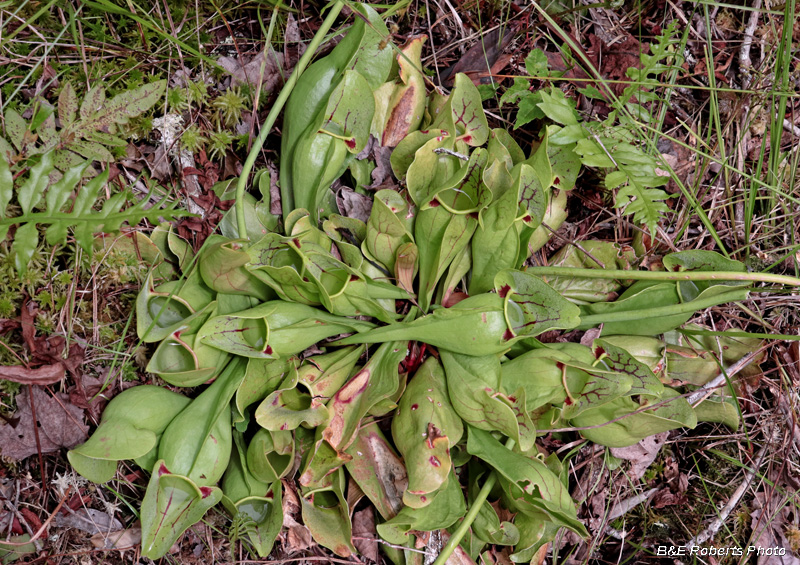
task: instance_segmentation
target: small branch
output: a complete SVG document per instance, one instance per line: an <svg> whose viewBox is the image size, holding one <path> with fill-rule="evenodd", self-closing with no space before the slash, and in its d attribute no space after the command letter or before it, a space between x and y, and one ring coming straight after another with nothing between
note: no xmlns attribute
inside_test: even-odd
<svg viewBox="0 0 800 565"><path fill-rule="evenodd" d="M750 58L750 52L756 28L757 28L762 0L754 0L753 5L753 10L750 15L740 50L739 55L739 63L743 76L743 89L747 89L751 81L750 69L752 68L752 62Z"/></svg>
<svg viewBox="0 0 800 565"><path fill-rule="evenodd" d="M731 378L753 362L763 350L763 348L748 354L730 367L730 368L716 376L716 377L693 392L687 397L687 401L694 406L701 400L709 395L715 390L724 384Z"/></svg>
<svg viewBox="0 0 800 565"><path fill-rule="evenodd" d="M465 155L449 149L445 148L437 148L432 151L437 154L446 154L457 158L465 161L469 161L469 157Z"/></svg>
<svg viewBox="0 0 800 565"><path fill-rule="evenodd" d="M247 238L244 194L248 180L256 159L278 116L289 97L300 76L308 65L344 6L343 0L337 0L330 6L330 10L309 44L308 48L298 62L293 72L281 90L261 128L244 164L236 186L236 216L239 238ZM290 201L282 197L286 215L291 210Z"/></svg>
<svg viewBox="0 0 800 565"><path fill-rule="evenodd" d="M761 273L714 271L669 272L661 271L657 272L647 271L600 269L589 269L570 267L548 267L537 266L528 268L527 272L539 276L564 276L568 277L633 280L681 281L685 280L696 281L743 281L773 283L800 287L800 278L790 276Z"/></svg>

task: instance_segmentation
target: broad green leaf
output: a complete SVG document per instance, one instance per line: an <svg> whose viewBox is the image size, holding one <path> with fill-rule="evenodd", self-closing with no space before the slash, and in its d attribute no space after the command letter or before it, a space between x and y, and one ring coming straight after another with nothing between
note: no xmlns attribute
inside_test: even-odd
<svg viewBox="0 0 800 565"><path fill-rule="evenodd" d="M377 531L381 538L391 543L398 544L404 544L408 542L412 531L432 531L450 527L458 521L466 512L465 501L458 482L453 473L449 473L446 478L445 483L433 494L429 503L421 508L403 507L397 515L383 523L377 525Z"/></svg>
<svg viewBox="0 0 800 565"><path fill-rule="evenodd" d="M392 422L392 434L399 452L403 455L408 473L409 485L403 499L406 505L420 508L432 502L432 494L445 483L452 470L450 450L459 440L464 432L461 420L450 403L444 372L436 359L431 357L426 360L409 382Z"/></svg>
<svg viewBox="0 0 800 565"><path fill-rule="evenodd" d="M162 460L158 461L155 466L144 497L140 514L142 525L142 555L151 559L158 559L167 553L175 541L190 527L200 521L207 511L222 499L222 492L219 488L206 486L199 487L191 480L186 477L171 473Z"/></svg>
<svg viewBox="0 0 800 565"><path fill-rule="evenodd" d="M567 245L560 250L550 259L549 264L553 266L573 267L591 269L630 269L635 258L632 249L610 242L591 240L580 241L579 246ZM549 279L549 284L566 298L578 304L610 301L623 286L619 280L576 277L554 277Z"/></svg>
<svg viewBox="0 0 800 565"><path fill-rule="evenodd" d="M323 339L342 333L353 331L364 331L375 326L370 323L336 316L306 305L279 301L268 301L256 307L233 314L217 316L209 320L209 331L203 339L203 342L233 354L253 358L263 358L268 359L294 355Z"/></svg>
<svg viewBox="0 0 800 565"><path fill-rule="evenodd" d="M12 248L15 267L18 273L23 274L27 272L29 263L37 247L39 238L36 224L33 222L29 222L18 227L15 233Z"/></svg>
<svg viewBox="0 0 800 565"><path fill-rule="evenodd" d="M346 71L341 81L332 92L327 105L326 116L327 123L323 124L323 129L333 134L342 136L350 153L358 153L363 150L368 140L370 127L375 108L375 103L370 86L364 77L356 71ZM333 128L334 124L339 127Z"/></svg>
<svg viewBox="0 0 800 565"><path fill-rule="evenodd" d="M418 211L415 226L415 240L419 254L419 302L423 310L427 310L430 305L437 283L455 257L467 246L477 226L478 220L468 215L452 214L441 206Z"/></svg>
<svg viewBox="0 0 800 565"><path fill-rule="evenodd" d="M145 459L148 454L155 456L155 451L159 437L172 419L190 403L190 399L161 387L149 385L142 385L125 390L113 398L103 412L100 425L86 442L68 452L68 459L78 473L95 483L105 482L113 478L118 461L132 459Z"/></svg>
<svg viewBox="0 0 800 565"><path fill-rule="evenodd" d="M96 203L99 194L101 190L107 182L110 174L110 169L106 169L87 183L82 189L77 192L73 206L73 214L87 214L92 210L92 206Z"/></svg>
<svg viewBox="0 0 800 565"><path fill-rule="evenodd" d="M90 163L86 162L79 165L65 170L63 176L55 183L49 187L45 199L48 211L52 213L60 212L69 199L74 189L81 179Z"/></svg>
<svg viewBox="0 0 800 565"><path fill-rule="evenodd" d="M9 139L13 144L17 151L22 152L26 141L27 125L24 119L12 108L8 108L5 113L5 132Z"/></svg>
<svg viewBox="0 0 800 565"><path fill-rule="evenodd" d="M11 172L7 161L5 155L0 155L0 213L6 218L6 209L13 196L14 191L13 182L13 176Z"/></svg>
<svg viewBox="0 0 800 565"><path fill-rule="evenodd" d="M501 484L514 500L518 511L527 514L546 513L553 522L570 529L583 537L589 534L577 517L575 504L560 479L541 461L510 450L503 446L487 432L469 426L467 450L487 463L499 473Z"/></svg>
<svg viewBox="0 0 800 565"><path fill-rule="evenodd" d="M463 420L471 426L490 431L498 431L511 438L525 451L532 447L536 438L536 431L531 421L526 407L525 390L521 388L510 395L505 393L501 386L501 369L499 357L495 355L480 357L454 354L442 349L440 354L444 367L450 399L454 409Z"/></svg>
<svg viewBox="0 0 800 565"><path fill-rule="evenodd" d="M578 116L571 102L567 99L562 91L555 87L551 87L549 91L540 90L542 102L537 105L545 114L547 117L560 124L569 126L578 124Z"/></svg>
<svg viewBox="0 0 800 565"><path fill-rule="evenodd" d="M374 506L384 520L390 520L403 508L402 494L408 487L407 473L403 462L377 425L372 423L360 427L354 441L345 451L352 459L344 464L349 474Z"/></svg>
<svg viewBox="0 0 800 565"><path fill-rule="evenodd" d="M49 152L42 155L40 161L30 169L29 175L19 188L17 195L17 199L22 210L23 215L27 215L41 200L45 189L49 181L48 176L53 169L53 154Z"/></svg>
<svg viewBox="0 0 800 565"><path fill-rule="evenodd" d="M97 84L91 88L84 98L80 108L80 118L83 119L87 118L101 109L105 100L105 91L101 84Z"/></svg>

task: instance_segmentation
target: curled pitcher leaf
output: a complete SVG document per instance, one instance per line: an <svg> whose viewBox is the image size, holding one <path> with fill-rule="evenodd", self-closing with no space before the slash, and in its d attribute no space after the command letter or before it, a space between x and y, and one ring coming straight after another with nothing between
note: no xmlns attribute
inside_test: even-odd
<svg viewBox="0 0 800 565"><path fill-rule="evenodd" d="M345 465L348 473L384 519L389 520L398 514L403 507L402 497L408 486L408 478L404 463L376 424L372 423L360 427L354 441L346 451L351 458Z"/></svg>
<svg viewBox="0 0 800 565"><path fill-rule="evenodd" d="M243 249L243 245L246 240L235 240L231 241L226 238L212 235L208 238L212 240L202 253L202 257L198 264L198 268L203 280L209 288L222 293L252 296L262 301L273 299L275 295L268 286L250 273L245 267L250 258L247 252Z"/></svg>
<svg viewBox="0 0 800 565"><path fill-rule="evenodd" d="M563 483L543 462L536 458L528 457L505 448L487 432L469 426L467 450L487 463L499 473L501 486L514 500L515 509L523 514L544 512L554 523L568 528L582 536L588 536L586 528L577 518L575 505Z"/></svg>
<svg viewBox="0 0 800 565"><path fill-rule="evenodd" d="M209 320L209 329L202 342L242 357L271 359L294 355L323 339L339 334L355 331L364 331L373 327L372 323L336 316L315 308L301 304L278 301L270 301L250 309L229 315L217 316Z"/></svg>
<svg viewBox="0 0 800 565"><path fill-rule="evenodd" d="M301 498L301 506L303 522L309 529L317 542L331 550L340 557L348 557L357 552L351 541L352 531L349 508L344 493L345 476L343 468L332 474L326 487L305 491Z"/></svg>
<svg viewBox="0 0 800 565"><path fill-rule="evenodd" d="M353 442L363 419L371 409L380 403L392 398L401 385L399 365L407 353L407 342L387 342L381 345L365 365L353 374L332 397L326 406L328 418L324 425L318 427L315 438L316 449L308 456L299 480L302 485L307 486L318 484L327 476L350 459L345 451Z"/></svg>
<svg viewBox="0 0 800 565"><path fill-rule="evenodd" d="M224 367L230 358L230 354L202 343L203 327L196 334L186 333L179 330L168 336L161 342L148 363L146 371L156 374L167 382L175 386L186 387L197 386L215 377Z"/></svg>
<svg viewBox="0 0 800 565"><path fill-rule="evenodd" d="M453 214L441 206L437 206L418 212L415 225L415 239L419 255L419 271L418 300L423 311L427 311L431 304L437 283L451 263L469 243L478 223L477 219L469 215Z"/></svg>
<svg viewBox="0 0 800 565"><path fill-rule="evenodd" d="M482 107L481 98L477 88L469 77L462 73L458 73L455 78L454 88L445 106L434 123L433 128L443 128L454 132L456 139L470 146L477 147L482 145L487 141L490 131L487 120Z"/></svg>
<svg viewBox="0 0 800 565"><path fill-rule="evenodd" d="M432 531L450 527L466 514L465 500L454 474L450 473L446 478L445 482L432 496L428 504L422 508L403 507L397 515L376 527L379 535L388 542L396 544L407 544L412 538L412 531Z"/></svg>
<svg viewBox="0 0 800 565"><path fill-rule="evenodd" d="M433 500L432 494L444 484L451 473L450 449L458 442L463 433L463 425L460 418L453 408L449 397L443 369L435 358L429 358L422 365L408 384L392 423L392 434L398 449L404 458L408 474L408 488L403 497L404 504L417 508L425 506Z"/></svg>
<svg viewBox="0 0 800 565"><path fill-rule="evenodd" d="M145 280L136 302L137 324L137 334L145 343L158 342L178 330L191 332L199 329L214 308L214 293L203 284L195 270L183 281L171 281L154 287L151 273Z"/></svg>
<svg viewBox="0 0 800 565"><path fill-rule="evenodd" d="M364 149L369 136L369 131L375 108L375 103L370 85L362 75L355 71L347 70L341 81L332 92L327 105L322 131L334 136L338 135L344 142L349 153L358 153ZM339 126L331 129L332 125Z"/></svg>
<svg viewBox="0 0 800 565"><path fill-rule="evenodd" d="M277 482L289 472L294 464L295 442L290 431L271 431L264 429L259 429L251 439L246 451L246 462L251 473L255 478L264 483L271 484Z"/></svg>
<svg viewBox="0 0 800 565"><path fill-rule="evenodd" d="M329 414L326 403L347 380L364 349L360 347L341 348L329 353L308 358L299 369L293 370L278 388L264 399L255 411L255 419L261 427L272 431L293 430L302 425L312 428L323 425L329 421Z"/></svg>
<svg viewBox="0 0 800 565"><path fill-rule="evenodd" d="M294 371L299 360L294 357L279 359L266 359L252 358L248 360L244 378L236 392L232 406L233 416L233 423L238 427L242 425L246 426L249 421L249 415L246 411L249 406L261 401L269 394L274 391L290 372Z"/></svg>
<svg viewBox="0 0 800 565"><path fill-rule="evenodd" d="M427 36L414 36L401 49L396 58L399 68L399 83L393 85L381 131L380 137L382 146L394 147L410 133L418 128L424 116L426 101L425 77L422 73L421 50Z"/></svg>
<svg viewBox="0 0 800 565"><path fill-rule="evenodd" d="M246 268L256 277L271 287L282 300L311 305L321 305L321 300L317 285L304 274L304 263L295 246L290 245L292 238L286 238L276 234L269 234L256 243L248 247L247 252L250 258Z"/></svg>
<svg viewBox="0 0 800 565"><path fill-rule="evenodd" d="M636 443L646 437L681 427L695 428L698 420L697 416L689 403L676 391L666 387L661 397L654 401L652 397L642 397L638 403L633 397L622 397L598 407L587 410L571 420L571 425L588 428L580 431L582 436L598 444L613 447L625 447ZM652 410L646 408L653 404Z"/></svg>
<svg viewBox="0 0 800 565"><path fill-rule="evenodd" d="M217 487L204 486L199 487L191 480L184 476L171 473L160 459L155 465L142 504L140 515L142 523L142 556L152 559L157 559L165 555L176 540L190 527L201 520L205 513L222 500L222 491Z"/></svg>
<svg viewBox="0 0 800 565"><path fill-rule="evenodd" d="M579 324L579 310L539 278L520 271L507 270L499 273L495 278L495 287L499 296L504 299L504 310L510 334L507 338L537 335L551 329L571 329Z"/></svg>
<svg viewBox="0 0 800 565"><path fill-rule="evenodd" d="M409 322L394 323L351 336L338 341L339 345L362 343L379 343L390 340L406 340L419 341L456 353L479 356L501 353L507 350L518 340L534 336L553 328L569 329L578 324L577 307L562 298L538 278L518 271L506 271L495 280L501 292L476 295L461 301L449 308L438 308L430 314Z"/></svg>
<svg viewBox="0 0 800 565"><path fill-rule="evenodd" d="M404 244L413 242L413 217L410 213L409 206L403 197L394 190L385 189L375 193L373 205L367 225L366 236L361 246L368 255L386 267L391 273L395 273L395 263L398 249Z"/></svg>
<svg viewBox="0 0 800 565"><path fill-rule="evenodd" d="M501 387L502 380L500 358L496 355L479 357L455 354L442 350L440 354L444 367L450 399L454 409L467 424L489 431L499 431L516 442L524 452L532 447L536 438L536 429L532 422L526 406L525 388L520 387L511 394L506 394Z"/></svg>
<svg viewBox="0 0 800 565"><path fill-rule="evenodd" d="M226 510L232 517L232 538L245 537L259 556L263 558L269 555L282 526L283 517L282 504L282 485L279 481L269 484L261 481L254 477L247 465L241 434L237 433L234 437L234 449L229 466L226 471L221 483L223 494L221 501Z"/></svg>
<svg viewBox="0 0 800 565"><path fill-rule="evenodd" d="M125 390L113 398L103 412L100 424L91 437L84 443L68 452L68 459L75 470L83 476L93 482L100 483L110 480L115 473L118 461L132 459L140 463L143 468L150 469L155 460L155 454L159 438L172 419L190 403L190 399L160 387L149 385L142 385Z"/></svg>
<svg viewBox="0 0 800 565"><path fill-rule="evenodd" d="M143 554L153 559L164 555L183 532L199 520L207 510L221 500L222 494L219 488L213 486L222 476L230 460L232 445L231 413L229 403L244 376L244 364L234 359L221 376L172 420L163 433L158 449L159 459L155 464L141 510Z"/></svg>

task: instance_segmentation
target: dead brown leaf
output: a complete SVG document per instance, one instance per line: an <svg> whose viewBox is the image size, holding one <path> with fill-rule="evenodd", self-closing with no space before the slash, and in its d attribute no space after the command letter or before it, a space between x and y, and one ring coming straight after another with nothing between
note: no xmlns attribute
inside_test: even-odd
<svg viewBox="0 0 800 565"><path fill-rule="evenodd" d="M631 467L628 473L629 478L633 480L641 478L649 467L657 457L668 436L669 432L664 432L652 436L646 437L636 444L622 448L610 448L612 455L620 459L631 461Z"/></svg>
<svg viewBox="0 0 800 565"><path fill-rule="evenodd" d="M378 562L378 551L377 532L375 526L374 512L372 507L368 507L354 513L352 527L352 532L353 544L362 556L374 562Z"/></svg>
<svg viewBox="0 0 800 565"><path fill-rule="evenodd" d="M794 525L792 518L794 507L783 500L777 495L770 496L764 492L759 492L755 495L753 504L755 508L751 513L751 526L753 533L749 544L758 548L785 548L786 554L782 556L772 555L758 555L757 565L800 565L800 558L790 550L791 545L786 536L786 532L789 527Z"/></svg>
<svg viewBox="0 0 800 565"><path fill-rule="evenodd" d="M246 56L241 57L219 57L218 63L232 78L232 85L236 86L246 84L256 88L260 81L263 92L272 92L276 86L282 82L284 72L284 54L278 53L270 47L269 51L263 50L248 60Z"/></svg>
<svg viewBox="0 0 800 565"><path fill-rule="evenodd" d="M372 198L361 194L346 186L342 186L336 195L337 205L344 216L358 219L366 223L370 216L372 205Z"/></svg>
<svg viewBox="0 0 800 565"><path fill-rule="evenodd" d="M67 395L59 394L54 398L38 387L26 387L17 397L18 410L13 419L16 424L0 424L0 454L16 460L20 460L37 453L37 442L34 428L37 424L34 420L31 409L31 390L38 422L38 432L42 453L49 453L64 447L71 448L87 439L88 427L84 424L82 411L69 402Z"/></svg>
<svg viewBox="0 0 800 565"><path fill-rule="evenodd" d="M72 529L77 529L92 534L104 534L111 531L118 531L124 526L120 521L104 512L89 508L80 508L75 511L68 509L66 514L56 514L54 521L55 526Z"/></svg>
<svg viewBox="0 0 800 565"><path fill-rule="evenodd" d="M103 532L99 532L90 538L90 542L94 547L102 549L123 549L135 547L141 542L141 528L137 527L107 533Z"/></svg>
<svg viewBox="0 0 800 565"><path fill-rule="evenodd" d="M2 379L24 384L35 385L43 385L52 384L60 381L66 375L63 366L59 365L47 365L34 369L28 369L23 366L14 365L16 366L0 366L0 379Z"/></svg>

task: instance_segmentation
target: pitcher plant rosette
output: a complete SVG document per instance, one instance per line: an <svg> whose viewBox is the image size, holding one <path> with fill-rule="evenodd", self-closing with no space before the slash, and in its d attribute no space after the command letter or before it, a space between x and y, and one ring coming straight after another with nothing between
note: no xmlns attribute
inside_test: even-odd
<svg viewBox="0 0 800 565"><path fill-rule="evenodd" d="M685 251L664 256L662 271L639 271L643 250L596 240L561 249L546 267L526 267L565 218L566 194L574 187L582 162L576 150L582 134L552 93L538 106L553 117L528 155L504 129L490 129L477 87L460 73L448 95L429 86L419 62L424 36L394 47L382 18L368 5L357 6L346 35L329 54L307 65L344 4L336 1L266 120L237 186L236 208L196 254L166 226L151 236L169 269L153 270L136 302L138 337L156 345L147 369L167 384L132 387L111 400L93 437L68 454L74 469L94 483L110 480L120 460L131 460L151 476L141 507L142 555L154 559L164 556L182 533L219 502L232 519L231 533L262 558L270 553L283 521L282 497L288 488L299 496L302 519L315 541L342 558L354 554L349 491L357 487L375 508L387 558L396 563L423 563L422 553L411 551L436 530L448 541L435 562L440 565L454 552L476 561L489 546L509 546L512 562L529 562L563 528L588 536L568 490L567 459L545 452L536 439L555 430L609 447L629 446L653 434L712 420L737 428L740 414L728 388L712 389L693 405L686 397L719 372L713 343L685 343L677 330L700 309L746 298L756 282L797 284L793 278L748 273L742 264L708 251ZM330 184L346 174L359 179L374 166L365 147L391 148L391 169L403 189L376 191L367 223L339 214ZM284 103L280 164L281 217L270 214L268 189L259 203L244 191L255 157ZM544 343L536 338L546 331L601 329L590 343ZM730 342L730 353L756 350L758 343Z"/></svg>

